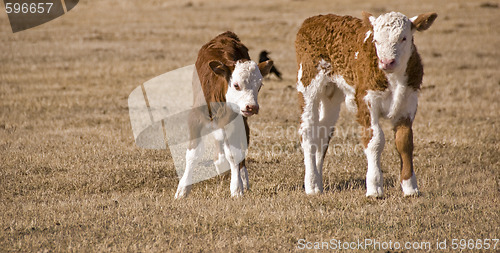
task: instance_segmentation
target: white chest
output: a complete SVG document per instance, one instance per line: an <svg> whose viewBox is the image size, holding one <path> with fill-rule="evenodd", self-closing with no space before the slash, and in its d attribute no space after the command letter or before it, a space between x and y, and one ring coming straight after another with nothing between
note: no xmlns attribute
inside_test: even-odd
<svg viewBox="0 0 500 253"><path fill-rule="evenodd" d="M415 116L418 102L418 91L413 90L413 89L401 84L398 84L390 87L384 91L368 91L368 93L365 97L365 100L369 106L372 116L387 118L396 121L402 118L409 118L413 121Z"/></svg>

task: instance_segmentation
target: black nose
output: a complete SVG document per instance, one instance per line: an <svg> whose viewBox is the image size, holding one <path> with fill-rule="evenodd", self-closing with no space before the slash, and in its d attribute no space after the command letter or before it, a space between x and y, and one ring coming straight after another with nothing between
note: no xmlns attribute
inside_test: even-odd
<svg viewBox="0 0 500 253"><path fill-rule="evenodd" d="M259 108L259 106L257 105L246 105L246 111L254 113L254 114L258 114Z"/></svg>

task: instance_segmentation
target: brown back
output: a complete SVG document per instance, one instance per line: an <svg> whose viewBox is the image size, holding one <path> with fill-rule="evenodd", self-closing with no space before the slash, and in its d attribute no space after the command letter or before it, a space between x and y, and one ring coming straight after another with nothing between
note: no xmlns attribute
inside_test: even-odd
<svg viewBox="0 0 500 253"><path fill-rule="evenodd" d="M224 78L214 73L208 64L212 61L220 61L229 68L231 72L232 72L237 61L246 61L250 60L247 47L241 43L237 35L232 32L228 31L217 36L202 47L199 51L197 60L195 65L201 84L205 100L210 109L210 102L226 102L225 95L228 88L228 78ZM196 97L195 99L195 106L196 104Z"/></svg>

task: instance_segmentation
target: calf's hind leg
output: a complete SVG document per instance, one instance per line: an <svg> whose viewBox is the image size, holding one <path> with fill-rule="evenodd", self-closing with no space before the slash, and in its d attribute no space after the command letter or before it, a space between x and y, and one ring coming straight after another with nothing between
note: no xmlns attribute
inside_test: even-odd
<svg viewBox="0 0 500 253"><path fill-rule="evenodd" d="M318 78L315 79L307 89L320 89L321 92L316 93L311 90L305 90L304 93L299 93L299 99L304 100L303 112L301 118L302 122L300 128L301 141L304 154L305 173L304 184L306 194L314 194L323 192L322 169L324 162L324 158L329 145L329 142L334 130L334 126L338 118L343 95L328 78L320 73ZM310 93L317 94L314 96L310 96ZM313 82L319 82L316 84Z"/></svg>
<svg viewBox="0 0 500 253"><path fill-rule="evenodd" d="M303 111L301 117L302 122L300 126L299 132L301 139L301 144L304 154L305 175L304 184L306 194L314 194L321 193L323 189L321 169L317 167L316 154L318 152L318 138L315 138L314 130L318 128L319 101L314 101L314 99L306 98L303 94L299 92L299 98L304 102Z"/></svg>

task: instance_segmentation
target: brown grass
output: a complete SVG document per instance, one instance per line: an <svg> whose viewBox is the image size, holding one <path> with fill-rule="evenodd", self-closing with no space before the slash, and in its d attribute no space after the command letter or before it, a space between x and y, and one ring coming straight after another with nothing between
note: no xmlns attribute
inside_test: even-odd
<svg viewBox="0 0 500 253"><path fill-rule="evenodd" d="M435 241L447 239L450 248L452 239L483 239L499 237L500 205L500 71L500 11L497 0L485 6L483 1L329 1L257 1L225 3L221 1L115 1L80 1L76 8L61 18L36 28L12 34L5 13L0 17L0 251L223 251L287 251L297 249L299 239L310 241L337 239L344 241L372 238L378 241L431 242L435 251ZM299 116L295 88L296 63L293 45L296 32L304 18L321 13L334 13L360 16L362 9L377 14L392 10L400 11L411 16L434 10L440 15L431 29L416 35L416 42L425 64L425 75L418 114L414 125L415 145L415 167L422 196L418 198L403 198L398 183L398 161L389 124L384 125L387 143L383 156L386 197L378 201L364 198L365 158L359 148L357 126L351 114L342 110L337 132L326 160L324 174L325 194L317 196L306 196L303 191L303 162L296 131ZM249 120L253 131L248 164L252 189L241 199L230 199L228 177L217 177L195 185L189 199L173 201L178 180L168 152L164 150L144 150L135 146L128 116L127 97L134 88L157 75L194 63L198 49L212 37L226 30L235 31L249 48L253 59L264 48L272 52L271 56L285 77L284 81L268 80L260 95L261 113Z"/></svg>

